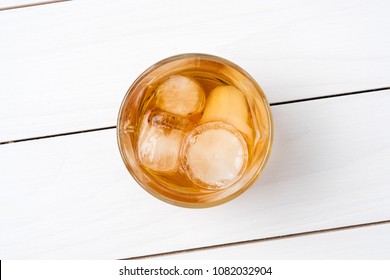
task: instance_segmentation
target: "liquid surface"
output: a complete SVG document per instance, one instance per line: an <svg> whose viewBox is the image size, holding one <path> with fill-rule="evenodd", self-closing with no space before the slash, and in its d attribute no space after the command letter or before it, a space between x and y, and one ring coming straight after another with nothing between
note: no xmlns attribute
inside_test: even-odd
<svg viewBox="0 0 390 280"><path fill-rule="evenodd" d="M126 167L138 183L152 195L164 201L175 205L187 207L210 207L229 201L250 187L259 175L267 160L272 146L272 121L270 109L264 93L254 80L244 70L223 58L202 54L183 54L160 61L141 74L129 89L124 99L119 113L117 131L119 148Z"/></svg>
<svg viewBox="0 0 390 280"><path fill-rule="evenodd" d="M150 95L145 99L135 132L137 161L146 171L150 173L168 188L176 191L197 190L218 191L229 187L241 178L250 159L254 138L254 128L251 113L244 93L235 87L218 78L213 78L208 74L186 72L172 75L157 83L154 88L150 89Z"/></svg>

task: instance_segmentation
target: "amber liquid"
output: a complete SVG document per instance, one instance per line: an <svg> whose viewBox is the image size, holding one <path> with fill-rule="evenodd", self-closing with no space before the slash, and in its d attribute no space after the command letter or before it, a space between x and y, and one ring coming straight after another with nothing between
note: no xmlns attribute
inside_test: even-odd
<svg viewBox="0 0 390 280"><path fill-rule="evenodd" d="M163 65L163 69L156 68L155 72L145 75L139 84L130 89L132 95L124 101L121 114L122 122L119 122L119 135L120 147L124 148L122 154L129 169L137 181L148 191L159 198L176 205L191 207L201 207L219 204L236 196L249 186L258 175L269 153L272 137L271 128L272 124L268 105L263 97L259 95L260 88L255 83L254 87L246 73L236 72L232 65L225 65L217 61L202 60L190 58L176 63L173 70L167 66ZM156 103L156 88L172 74L185 76L194 80L202 86L206 99L206 104L212 91L218 86L233 86L242 92L245 97L248 116L246 121L251 131L251 137L242 135L246 143L248 153L247 162L244 171L233 185L226 188L204 188L189 178L181 162L175 170L167 172L154 171L143 164L138 155L138 143L142 119L149 113L159 109ZM190 133L199 123L203 116L204 110L186 117L190 123L183 130L184 135ZM191 68L181 70L178 65L184 68ZM137 107L133 103L138 103ZM186 141L185 135L183 142Z"/></svg>

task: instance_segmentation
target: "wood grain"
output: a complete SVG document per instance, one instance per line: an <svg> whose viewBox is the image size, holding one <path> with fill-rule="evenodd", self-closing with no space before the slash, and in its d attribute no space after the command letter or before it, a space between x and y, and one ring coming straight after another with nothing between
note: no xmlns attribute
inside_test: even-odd
<svg viewBox="0 0 390 280"><path fill-rule="evenodd" d="M171 254L155 257L152 259L173 259L182 260L189 259L214 260L245 259L249 260L270 259L274 260L297 259L315 259L322 260L326 259L335 260L345 259L354 260L368 259L373 260L383 259L388 260L390 256L390 224L373 226L367 226L360 228L314 234L303 236L269 241L248 243L243 245L227 246L220 248L199 250L190 252Z"/></svg>
<svg viewBox="0 0 390 280"><path fill-rule="evenodd" d="M152 197L136 184L126 170L119 155L114 129L5 145L0 145L0 258L91 258L96 259L125 258L283 235L386 220L390 220L390 176L386 166L390 166L390 131L387 126L390 119L390 90L374 93L274 106L273 111L275 122L275 140L270 160L260 179L242 196L224 205L208 209L185 209L166 204Z"/></svg>
<svg viewBox="0 0 390 280"><path fill-rule="evenodd" d="M121 1L74 1L23 9L2 11L0 15L0 80L0 142L24 138L97 128L115 125L117 114L122 98L134 79L149 66L161 59L178 53L201 52L222 56L242 66L260 83L272 103L288 100L390 86L389 76L390 70L390 38L387 33L390 28L388 13L390 2L385 0L363 1L268 1L207 1L207 7L195 0L187 1L172 0L162 1Z"/></svg>

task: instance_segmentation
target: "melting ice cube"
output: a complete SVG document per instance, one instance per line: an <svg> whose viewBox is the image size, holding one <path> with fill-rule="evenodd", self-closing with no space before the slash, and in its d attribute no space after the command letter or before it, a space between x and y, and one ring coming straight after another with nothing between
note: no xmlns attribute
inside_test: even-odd
<svg viewBox="0 0 390 280"><path fill-rule="evenodd" d="M248 152L247 145L240 132L230 125L222 122L209 122L196 127L186 138L186 142L184 150L183 167L191 180L200 186L209 189L218 189L228 187L237 181L242 175L246 166L248 158Z"/></svg>
<svg viewBox="0 0 390 280"><path fill-rule="evenodd" d="M189 122L188 120L165 112L157 111L153 111L148 113L143 117L140 129L138 141L138 157L141 164L142 165L152 170L160 172L173 172L179 167L179 154L184 134L183 129L187 126Z"/></svg>
<svg viewBox="0 0 390 280"><path fill-rule="evenodd" d="M159 108L170 113L181 116L187 116L192 114L197 113L202 111L205 103L205 95L204 91L202 87L198 82L191 78L185 76L179 75L172 75L166 80L161 83L157 90L156 97L156 103Z"/></svg>
<svg viewBox="0 0 390 280"><path fill-rule="evenodd" d="M249 117L249 110L245 96L241 91L236 88L232 86L219 86L212 90L207 100L202 119L201 118L200 123L220 121L231 125L241 132L248 140L252 140L252 130L248 123Z"/></svg>

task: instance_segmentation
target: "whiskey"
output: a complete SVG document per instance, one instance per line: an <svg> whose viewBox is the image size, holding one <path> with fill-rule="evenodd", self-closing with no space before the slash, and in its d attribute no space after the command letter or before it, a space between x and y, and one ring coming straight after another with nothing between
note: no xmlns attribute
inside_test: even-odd
<svg viewBox="0 0 390 280"><path fill-rule="evenodd" d="M239 67L221 58L197 54L189 54L170 58L157 64L146 71L130 88L123 102L118 119L118 142L125 164L136 180L148 191L157 197L172 204L189 207L205 207L219 204L231 199L250 186L259 173L269 155L272 139L272 121L268 104L260 88L252 78Z"/></svg>

